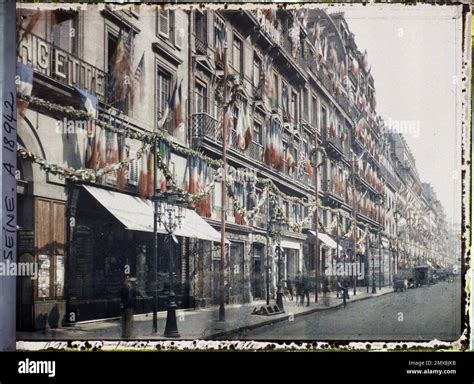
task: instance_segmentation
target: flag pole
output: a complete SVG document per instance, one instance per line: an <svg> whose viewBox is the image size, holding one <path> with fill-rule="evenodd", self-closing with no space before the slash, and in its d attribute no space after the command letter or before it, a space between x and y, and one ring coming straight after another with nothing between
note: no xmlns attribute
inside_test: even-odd
<svg viewBox="0 0 474 384"><path fill-rule="evenodd" d="M219 321L225 321L225 308L224 303L225 299L224 290L224 280L225 276L224 272L225 264L225 227L226 205L226 183L227 161L226 155L227 147L227 121L226 116L228 108L227 103L227 79L228 75L227 58L227 42L224 40L223 47L224 75L223 102L224 100L223 119L223 137L222 156L223 166L221 190L221 239L220 272L220 286L219 309Z"/></svg>

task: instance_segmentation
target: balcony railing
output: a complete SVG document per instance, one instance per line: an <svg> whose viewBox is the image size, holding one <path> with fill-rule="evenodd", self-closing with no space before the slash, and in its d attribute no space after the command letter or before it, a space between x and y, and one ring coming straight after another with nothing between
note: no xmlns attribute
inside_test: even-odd
<svg viewBox="0 0 474 384"><path fill-rule="evenodd" d="M218 129L218 121L213 117L207 113L203 112L193 114L191 119L192 123L192 133L193 147L197 148L201 146L203 138L206 137L212 139L216 141L222 141L222 133Z"/></svg>
<svg viewBox="0 0 474 384"><path fill-rule="evenodd" d="M99 101L106 101L105 97L108 84L108 77L107 73L69 52L56 46L51 42L30 32L21 42L18 49L18 60L23 63L32 67L35 72L43 75L68 86L74 86L82 89L98 97Z"/></svg>
<svg viewBox="0 0 474 384"><path fill-rule="evenodd" d="M334 197L338 200L343 202L346 203L348 202L346 191L347 191L347 187L345 186L343 182L336 181L332 180L328 180L322 185L326 188L324 188L324 192L332 197Z"/></svg>
<svg viewBox="0 0 474 384"><path fill-rule="evenodd" d="M207 113L204 112L200 113L196 113L192 115L192 127L193 145L195 148L200 147L204 138L216 143L222 143L222 133L217 119L216 119ZM262 166L268 167L264 162L264 144L252 141L247 149L240 148L237 144L237 134L234 129L231 133L228 150L235 153L240 154L256 162ZM314 176L311 176L305 173L301 178L297 176L296 168L295 166L295 171L290 172L285 162L283 169L278 172L287 178L290 178L303 184L314 186Z"/></svg>
<svg viewBox="0 0 474 384"><path fill-rule="evenodd" d="M204 39L197 35L195 37L195 47L196 53L205 55L206 54L207 54L208 43Z"/></svg>
<svg viewBox="0 0 474 384"><path fill-rule="evenodd" d="M393 186L393 187L398 188L399 185L397 180L383 165L379 165L379 167L382 177L389 183Z"/></svg>

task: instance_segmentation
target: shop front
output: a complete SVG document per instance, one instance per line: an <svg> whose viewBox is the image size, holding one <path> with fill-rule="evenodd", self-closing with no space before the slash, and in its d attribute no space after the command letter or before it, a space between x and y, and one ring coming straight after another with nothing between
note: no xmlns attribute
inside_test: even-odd
<svg viewBox="0 0 474 384"><path fill-rule="evenodd" d="M129 195L91 186L85 186L80 190L75 212L70 249L70 256L67 268L67 321L72 322L114 317L120 315L120 303L119 292L125 276L135 277L138 293L136 313L144 313L152 311L153 281L153 207L151 202ZM207 271L211 263L213 242L220 242L220 234L195 212L185 208L185 216L183 226L174 232L174 242L163 228L158 227L157 286L158 298L158 310L165 310L169 287L169 268L172 268L173 284L178 307L183 308L192 308L202 300L211 295L212 277Z"/></svg>

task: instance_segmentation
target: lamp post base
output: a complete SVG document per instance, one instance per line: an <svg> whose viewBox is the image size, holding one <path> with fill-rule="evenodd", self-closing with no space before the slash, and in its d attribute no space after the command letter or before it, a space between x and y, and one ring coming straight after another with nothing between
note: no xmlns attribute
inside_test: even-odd
<svg viewBox="0 0 474 384"><path fill-rule="evenodd" d="M373 282L372 287L372 294L376 294L377 293L376 290L376 286L375 282Z"/></svg>
<svg viewBox="0 0 474 384"><path fill-rule="evenodd" d="M284 312L283 299L283 293L278 291L277 293L276 300L276 304L280 311Z"/></svg>
<svg viewBox="0 0 474 384"><path fill-rule="evenodd" d="M170 296L169 302L167 306L167 316L164 334L165 337L172 338L180 338L180 334L178 330L176 316L176 310L177 306L174 299L174 296Z"/></svg>

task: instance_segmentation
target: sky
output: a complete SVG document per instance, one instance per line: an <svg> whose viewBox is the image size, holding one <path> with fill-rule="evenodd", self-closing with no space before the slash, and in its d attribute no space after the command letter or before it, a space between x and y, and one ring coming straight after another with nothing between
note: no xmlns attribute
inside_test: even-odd
<svg viewBox="0 0 474 384"><path fill-rule="evenodd" d="M459 54L461 40L460 19L456 20L457 10L453 7L424 5L416 6L388 5L342 5L329 7L328 12L343 11L350 30L355 34L355 41L360 51L367 49L369 63L374 80L377 99L377 111L385 121L412 124L404 136L414 156L421 181L430 183L444 207L449 221L460 223L461 179L460 165L461 161L461 128L459 110L456 100L460 100L461 83L456 76L460 67L461 58Z"/></svg>

